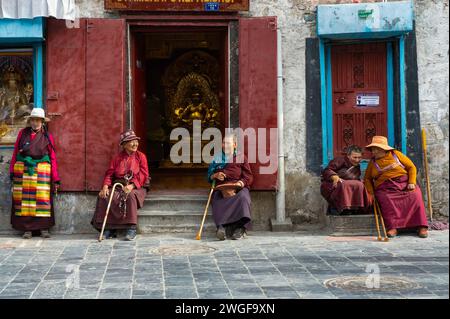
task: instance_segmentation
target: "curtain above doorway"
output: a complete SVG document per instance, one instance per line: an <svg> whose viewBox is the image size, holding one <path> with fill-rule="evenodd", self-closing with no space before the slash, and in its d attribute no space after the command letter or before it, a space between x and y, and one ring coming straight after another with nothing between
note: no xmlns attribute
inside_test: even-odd
<svg viewBox="0 0 450 319"><path fill-rule="evenodd" d="M75 0L0 0L0 19L32 19L36 17L47 17L51 16L60 19L75 20Z"/></svg>

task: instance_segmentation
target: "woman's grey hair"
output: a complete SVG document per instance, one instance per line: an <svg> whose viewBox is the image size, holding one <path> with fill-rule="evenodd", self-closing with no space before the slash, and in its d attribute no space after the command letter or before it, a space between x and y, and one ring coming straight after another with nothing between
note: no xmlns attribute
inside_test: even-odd
<svg viewBox="0 0 450 319"><path fill-rule="evenodd" d="M356 145L351 145L347 147L346 152L347 155L352 155L350 154L354 152L357 153L362 153L362 148Z"/></svg>
<svg viewBox="0 0 450 319"><path fill-rule="evenodd" d="M232 133L226 133L223 139L223 140L227 139L231 139L232 138L234 143L237 144L237 140L238 142L236 134Z"/></svg>

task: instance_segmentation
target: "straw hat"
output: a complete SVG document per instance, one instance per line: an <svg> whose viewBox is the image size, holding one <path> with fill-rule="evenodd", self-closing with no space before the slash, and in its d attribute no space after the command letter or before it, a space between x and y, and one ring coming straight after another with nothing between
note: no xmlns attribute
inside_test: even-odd
<svg viewBox="0 0 450 319"><path fill-rule="evenodd" d="M377 147L387 151L389 150L393 150L395 148L390 147L388 144L387 138L383 136L374 136L373 135L371 144L365 146L366 148Z"/></svg>
<svg viewBox="0 0 450 319"><path fill-rule="evenodd" d="M48 122L51 120L45 116L45 112L44 109L40 108L33 108L30 115L25 117L28 119L33 118L38 118L42 119L46 122Z"/></svg>

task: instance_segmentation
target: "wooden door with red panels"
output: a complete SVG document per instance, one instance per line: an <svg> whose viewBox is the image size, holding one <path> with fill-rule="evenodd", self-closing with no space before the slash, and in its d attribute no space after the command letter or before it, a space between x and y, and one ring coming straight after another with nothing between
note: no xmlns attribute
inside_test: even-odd
<svg viewBox="0 0 450 319"><path fill-rule="evenodd" d="M352 144L362 147L370 143L373 136L378 135L387 136L387 110L386 43L374 43L339 45L332 45L331 50L332 100L333 128L333 153L335 157L345 154L345 148ZM370 158L370 153L364 150L363 157Z"/></svg>
<svg viewBox="0 0 450 319"><path fill-rule="evenodd" d="M46 54L47 94L47 111L51 115L50 130L54 134L61 181L61 189L65 191L96 191L101 188L104 175L111 159L119 150L119 137L125 126L124 117L126 89L125 84L125 21L121 19L80 19L79 26L69 28L63 20L49 19L47 29Z"/></svg>
<svg viewBox="0 0 450 319"><path fill-rule="evenodd" d="M262 163L258 156L256 163L250 163L254 179L252 190L277 190L278 149L277 141L270 143L270 128L277 128L277 17L260 17L256 18L240 18L239 23L239 114L240 127L244 130L252 127L259 135L258 128L266 129L266 155L271 151L275 153L275 158L271 159L276 169L273 173L262 173L261 167L268 167L270 163ZM257 150L262 145L250 145L250 140L245 146L245 152L250 161L249 149Z"/></svg>

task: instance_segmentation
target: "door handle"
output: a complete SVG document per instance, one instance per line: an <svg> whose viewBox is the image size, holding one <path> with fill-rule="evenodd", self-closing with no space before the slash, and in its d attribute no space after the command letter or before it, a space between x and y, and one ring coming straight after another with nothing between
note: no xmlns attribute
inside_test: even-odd
<svg viewBox="0 0 450 319"><path fill-rule="evenodd" d="M347 102L347 98L344 96L340 96L340 97L336 99L336 103L337 102L340 104L345 104Z"/></svg>

